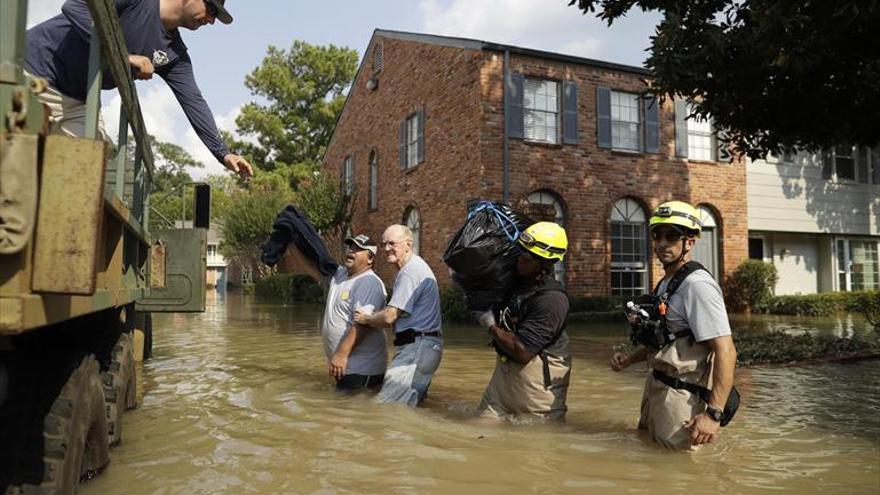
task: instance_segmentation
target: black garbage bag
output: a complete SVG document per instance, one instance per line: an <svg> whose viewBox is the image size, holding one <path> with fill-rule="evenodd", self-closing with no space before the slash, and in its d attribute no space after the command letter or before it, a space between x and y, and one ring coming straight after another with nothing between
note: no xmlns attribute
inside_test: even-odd
<svg viewBox="0 0 880 495"><path fill-rule="evenodd" d="M453 271L452 278L463 290L468 308L477 311L483 311L497 306L506 301L514 288L516 275L516 260L520 252L516 240L521 232L534 222L524 215L513 210L507 205L485 201L478 204L464 225L451 240L442 259Z"/></svg>
<svg viewBox="0 0 880 495"><path fill-rule="evenodd" d="M329 253L323 241L314 226L302 212L292 205L287 205L277 216L273 225L274 231L262 247L261 261L269 266L274 266L284 254L289 243L293 242L298 249L307 257L315 262L318 270L323 276L329 276L335 273L338 265Z"/></svg>

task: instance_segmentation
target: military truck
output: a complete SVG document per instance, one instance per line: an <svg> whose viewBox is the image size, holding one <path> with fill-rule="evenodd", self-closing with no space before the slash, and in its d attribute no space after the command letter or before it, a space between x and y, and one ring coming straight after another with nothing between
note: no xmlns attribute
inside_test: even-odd
<svg viewBox="0 0 880 495"><path fill-rule="evenodd" d="M137 405L135 361L150 356L152 345L152 312L204 311L206 241L209 213L209 188L196 186L193 229L150 229L150 195L153 172L153 157L127 60L127 52L112 0L88 0L94 23L91 44L86 129L83 139L49 134L47 109L36 99L47 83L23 73L27 0L0 0L0 253L0 493L74 493L79 482L99 473L109 464L109 447L122 440L122 412ZM101 77L114 78L122 101L119 133L114 144L98 136Z"/></svg>

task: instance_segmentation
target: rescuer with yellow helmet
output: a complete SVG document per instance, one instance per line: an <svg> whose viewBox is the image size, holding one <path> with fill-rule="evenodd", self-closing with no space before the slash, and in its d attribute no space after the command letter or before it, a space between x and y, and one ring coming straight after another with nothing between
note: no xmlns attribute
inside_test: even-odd
<svg viewBox="0 0 880 495"><path fill-rule="evenodd" d="M541 421L563 421L567 410L566 399L571 369L571 357L568 347L569 339L565 329L570 305L568 297L561 283L554 278L554 265L563 260L568 248L568 240L565 230L557 224L550 222L538 222L525 229L516 241L522 251L517 261L518 288L501 311L487 311L479 315L479 322L488 332L498 355L493 376L485 391L478 409L483 416L511 419L535 419Z"/></svg>
<svg viewBox="0 0 880 495"><path fill-rule="evenodd" d="M637 304L627 303L633 342L638 345L631 354L617 353L612 357L611 366L614 371L619 371L636 362L648 360L649 373L643 395L639 428L648 430L654 441L667 448L692 451L703 444L715 441L720 433L719 428L730 420L738 405L739 395L733 387L736 352L720 287L710 273L698 263L690 260L694 245L702 229L698 211L690 204L680 201L668 201L654 210L649 221L654 253L663 266L665 275L651 294L640 297Z"/></svg>

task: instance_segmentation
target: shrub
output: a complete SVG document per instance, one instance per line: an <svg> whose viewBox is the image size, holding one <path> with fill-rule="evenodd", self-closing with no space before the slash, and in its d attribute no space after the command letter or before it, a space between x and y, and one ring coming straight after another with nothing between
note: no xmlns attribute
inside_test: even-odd
<svg viewBox="0 0 880 495"><path fill-rule="evenodd" d="M830 316L842 310L841 298L832 293L826 294L790 295L771 297L767 302L764 309L770 314L785 315L808 316Z"/></svg>
<svg viewBox="0 0 880 495"><path fill-rule="evenodd" d="M725 293L728 307L736 311L747 311L756 312L764 309L772 296L772 291L778 280L777 270L774 265L758 260L746 260L736 268L727 282Z"/></svg>
<svg viewBox="0 0 880 495"><path fill-rule="evenodd" d="M324 302L325 295L323 290L317 282L309 276L301 274L273 274L256 282L255 287L255 293L257 297L274 300L308 302L319 303Z"/></svg>
<svg viewBox="0 0 880 495"><path fill-rule="evenodd" d="M880 353L880 341L875 337L857 335L850 338L843 338L825 334L814 335L809 333L793 335L777 330L772 332L735 335L738 364L749 365L771 363L784 363L815 359L837 360L862 356L872 356Z"/></svg>
<svg viewBox="0 0 880 495"><path fill-rule="evenodd" d="M880 325L880 291L861 291L857 292L842 292L800 295L772 296L768 302L765 309L769 314L808 316L829 316L839 312L854 312L863 313L870 324L876 328Z"/></svg>
<svg viewBox="0 0 880 495"><path fill-rule="evenodd" d="M450 322L473 322L474 318L466 306L463 292L458 286L453 284L440 291L441 308L443 319Z"/></svg>
<svg viewBox="0 0 880 495"><path fill-rule="evenodd" d="M859 312L864 314L868 322L880 333L880 291L876 290L870 291L847 293L851 295L847 305L847 310L853 312Z"/></svg>

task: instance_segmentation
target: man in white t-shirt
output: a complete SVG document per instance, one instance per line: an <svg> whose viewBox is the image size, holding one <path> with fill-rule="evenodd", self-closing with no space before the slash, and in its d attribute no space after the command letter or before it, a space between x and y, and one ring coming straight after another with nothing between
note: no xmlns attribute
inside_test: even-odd
<svg viewBox="0 0 880 495"><path fill-rule="evenodd" d="M725 406L733 388L736 352L720 287L706 270L690 260L694 245L701 229L698 211L687 202L671 201L658 206L649 221L655 256L663 264L665 275L654 293L661 298L655 304L658 313L665 320L666 332L643 332L636 339L643 344L630 354L617 353L612 357L611 368L617 372L636 362L647 360L650 372L647 378L643 395L639 428L648 430L653 440L664 447L680 450L694 450L702 444L711 443L718 437ZM705 400L692 390L709 389ZM629 320L639 329L640 317L633 315ZM645 310L642 317L650 316Z"/></svg>
<svg viewBox="0 0 880 495"><path fill-rule="evenodd" d="M365 388L377 390L382 384L387 362L386 338L383 330L355 323L353 318L355 311L367 314L382 310L385 306L386 294L384 284L372 270L378 246L364 234L347 238L344 263L329 280L329 287L326 306L322 324L322 334L325 352L329 363L329 373L336 381L337 388L341 390L359 390Z"/></svg>

